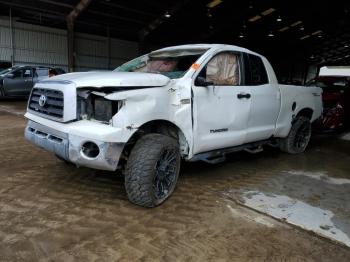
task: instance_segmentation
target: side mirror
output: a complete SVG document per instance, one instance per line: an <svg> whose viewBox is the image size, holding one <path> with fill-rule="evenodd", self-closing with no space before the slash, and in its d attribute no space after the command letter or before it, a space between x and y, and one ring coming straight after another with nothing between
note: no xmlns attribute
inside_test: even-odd
<svg viewBox="0 0 350 262"><path fill-rule="evenodd" d="M215 84L211 81L205 81L207 80L203 77L197 77L195 81L195 85L197 86L201 86L205 87L210 86Z"/></svg>
<svg viewBox="0 0 350 262"><path fill-rule="evenodd" d="M6 73L6 78L12 78L10 79L14 78L14 74L10 73L8 73L7 75Z"/></svg>

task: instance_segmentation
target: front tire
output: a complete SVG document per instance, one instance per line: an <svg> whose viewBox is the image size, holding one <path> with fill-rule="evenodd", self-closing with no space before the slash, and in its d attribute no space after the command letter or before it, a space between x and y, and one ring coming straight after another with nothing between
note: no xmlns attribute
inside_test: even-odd
<svg viewBox="0 0 350 262"><path fill-rule="evenodd" d="M174 190L179 174L181 158L178 142L173 138L159 134L147 134L140 138L136 143L131 152L126 165L125 176L125 186L128 197L132 203L145 207L154 207L162 203L171 195Z"/></svg>
<svg viewBox="0 0 350 262"><path fill-rule="evenodd" d="M304 152L310 140L311 136L311 124L309 119L305 117L301 116L295 119L293 123L290 131L287 137L280 140L280 147L281 151L292 154L296 154Z"/></svg>

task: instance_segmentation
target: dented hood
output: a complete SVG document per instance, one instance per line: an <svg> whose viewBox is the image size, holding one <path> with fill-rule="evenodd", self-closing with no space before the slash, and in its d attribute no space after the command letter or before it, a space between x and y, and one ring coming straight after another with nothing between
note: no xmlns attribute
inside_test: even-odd
<svg viewBox="0 0 350 262"><path fill-rule="evenodd" d="M126 87L143 87L141 86L154 87L165 86L170 80L169 78L163 75L159 74L146 73L130 72L120 72L102 71L100 72L91 72L69 73L53 77L44 81L47 83L51 82L64 81L68 81L74 83L78 87L115 87L119 86Z"/></svg>

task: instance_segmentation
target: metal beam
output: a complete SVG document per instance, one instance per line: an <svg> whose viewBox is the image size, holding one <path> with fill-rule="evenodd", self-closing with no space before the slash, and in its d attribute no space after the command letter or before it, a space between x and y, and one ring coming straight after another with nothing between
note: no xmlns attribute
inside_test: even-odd
<svg viewBox="0 0 350 262"><path fill-rule="evenodd" d="M0 0L0 4L2 4L11 7L11 8L16 7L23 9L30 9L34 11L45 13L49 13L59 15L64 17L64 14L63 14L59 12L45 9L31 6L30 5L20 4L12 2L1 0ZM22 11L24 10L19 10Z"/></svg>
<svg viewBox="0 0 350 262"><path fill-rule="evenodd" d="M67 16L66 18L67 22L68 23L73 22L73 24L75 20L84 9L86 9L91 2L93 0L81 0Z"/></svg>
<svg viewBox="0 0 350 262"><path fill-rule="evenodd" d="M155 30L162 24L167 20L165 19L171 19L171 17L169 18L165 18L164 16L165 12L168 12L169 15L172 16L183 8L191 0L181 0L183 1L178 1L178 3L174 6L168 9L169 10L164 10L164 14L161 15L161 16L154 20L149 24L141 30L139 31L138 35L141 42L144 41L145 37L147 37L151 32Z"/></svg>
<svg viewBox="0 0 350 262"><path fill-rule="evenodd" d="M146 23L142 21L137 19L125 17L117 15L112 15L105 12L96 11L92 10L90 10L86 13L98 15L106 17L111 18L114 20L118 20L130 22L143 25Z"/></svg>
<svg viewBox="0 0 350 262"><path fill-rule="evenodd" d="M81 0L67 16L66 18L67 26L67 34L68 54L68 68L69 72L73 72L75 67L75 60L74 39L74 23L76 19L83 10L86 9L92 0Z"/></svg>
<svg viewBox="0 0 350 262"><path fill-rule="evenodd" d="M11 7L9 11L10 23L10 34L11 50L11 65L14 66L15 59L14 54L15 54L14 49L14 39L13 41L14 37L13 24L12 12L12 8Z"/></svg>
<svg viewBox="0 0 350 262"><path fill-rule="evenodd" d="M71 9L74 8L74 5L68 4L53 0L36 0L44 3L46 3L51 4L57 6L63 7Z"/></svg>
<svg viewBox="0 0 350 262"><path fill-rule="evenodd" d="M110 7L127 11L137 14L153 17L156 17L157 15L153 13L151 13L144 11L139 10L132 8L127 7L122 5L109 2L101 2L101 4L105 5L109 7Z"/></svg>
<svg viewBox="0 0 350 262"><path fill-rule="evenodd" d="M111 65L111 45L110 32L110 28L108 24L107 29L107 61L108 59L107 64L107 68L110 69Z"/></svg>
<svg viewBox="0 0 350 262"><path fill-rule="evenodd" d="M120 26L113 26L106 24L108 23L101 24L103 23L96 23L92 20L87 20L85 19L84 21L80 20L75 21L75 24L78 24L82 26L95 27L101 28L101 30L105 29L107 25L108 25L112 33L113 31L123 33L130 32L130 27ZM24 9L20 10L20 13L26 14L26 16L21 16L20 21L31 23L35 22L34 17L37 13L36 11L26 10L27 9ZM61 15L54 15L46 13L41 13L41 17L53 20L57 20L61 22L66 22L65 17ZM48 26L52 25L52 21L50 24L45 24L45 26ZM136 29L131 29L134 30Z"/></svg>

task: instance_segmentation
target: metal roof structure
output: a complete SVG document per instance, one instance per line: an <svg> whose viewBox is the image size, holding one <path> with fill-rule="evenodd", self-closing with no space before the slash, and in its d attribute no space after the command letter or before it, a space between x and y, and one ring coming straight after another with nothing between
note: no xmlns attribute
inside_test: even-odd
<svg viewBox="0 0 350 262"><path fill-rule="evenodd" d="M172 45L194 43L218 43L238 45L260 53L274 61L301 61L308 64L349 65L350 61L350 1L321 1L311 0L307 1L293 0L282 1L272 0L233 1L229 0L127 0L91 0L89 4L75 20L74 31L79 32L89 33L129 40L139 41L145 51ZM78 4L81 0L34 0L30 1L20 0L0 0L0 16L8 16L11 8L12 17L17 21L48 26L56 28L67 28L66 18Z"/></svg>

